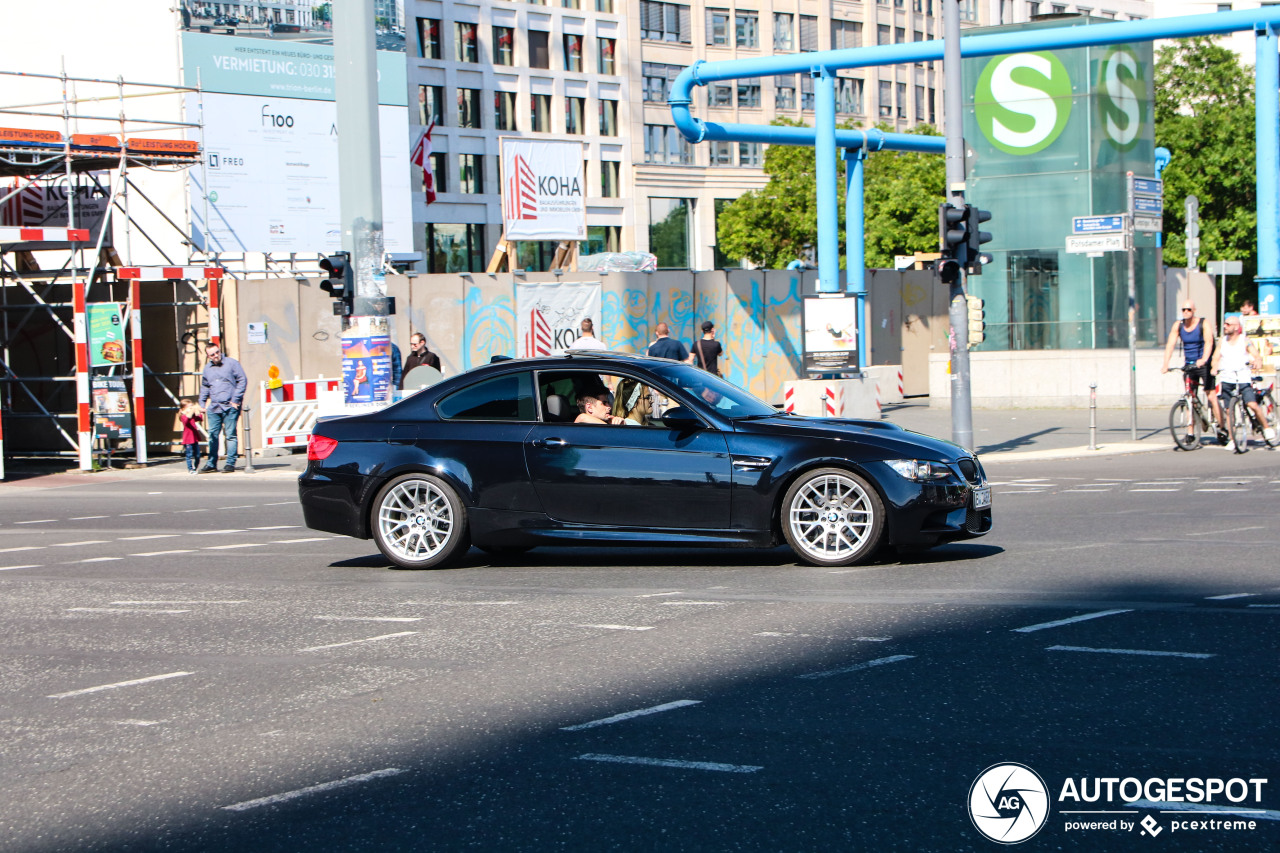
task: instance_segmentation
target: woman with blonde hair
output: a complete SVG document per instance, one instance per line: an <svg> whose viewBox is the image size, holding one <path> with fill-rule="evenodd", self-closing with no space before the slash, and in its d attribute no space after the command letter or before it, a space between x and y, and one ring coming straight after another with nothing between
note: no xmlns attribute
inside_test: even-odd
<svg viewBox="0 0 1280 853"><path fill-rule="evenodd" d="M619 381L614 398L613 415L622 417L624 425L636 425L647 426L652 412L652 401L647 387L635 379L624 378Z"/></svg>

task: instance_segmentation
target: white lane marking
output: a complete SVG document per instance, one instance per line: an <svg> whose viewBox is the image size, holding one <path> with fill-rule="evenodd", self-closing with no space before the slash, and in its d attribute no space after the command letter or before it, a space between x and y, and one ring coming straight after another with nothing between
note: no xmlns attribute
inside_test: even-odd
<svg viewBox="0 0 1280 853"><path fill-rule="evenodd" d="M1128 803L1129 807L1158 809L1166 813L1209 813L1246 815L1251 818L1274 821L1280 821L1280 811L1273 810L1232 808L1228 806L1217 806L1209 804L1200 804L1181 802L1159 801L1152 801L1143 799Z"/></svg>
<svg viewBox="0 0 1280 853"><path fill-rule="evenodd" d="M1181 481L1170 479L1171 480L1151 481L1141 481L1135 482L1135 485L1146 486L1170 486L1181 485Z"/></svg>
<svg viewBox="0 0 1280 853"><path fill-rule="evenodd" d="M227 506L216 508L222 510L231 509L248 508L252 508L257 505L235 505L233 506Z"/></svg>
<svg viewBox="0 0 1280 853"><path fill-rule="evenodd" d="M237 543L233 544L228 544L213 546L207 546L202 550L220 550L246 548L257 547L261 547L268 543Z"/></svg>
<svg viewBox="0 0 1280 853"><path fill-rule="evenodd" d="M155 491L157 492L149 492L146 494L151 495L156 495L163 494L163 492Z"/></svg>
<svg viewBox="0 0 1280 853"><path fill-rule="evenodd" d="M1132 612L1132 609L1114 609L1084 614L1050 622L1036 624L1015 629L1010 629L1014 632L1028 633L1094 619L1117 614Z"/></svg>
<svg viewBox="0 0 1280 853"><path fill-rule="evenodd" d="M762 766L741 765L668 759L659 759L639 757L602 754L583 754L574 759L579 760L642 765L683 769L692 769L736 773L752 773L762 769Z"/></svg>
<svg viewBox="0 0 1280 853"><path fill-rule="evenodd" d="M149 535L142 535L123 537L118 537L118 541L137 541L164 538L176 538L179 534L151 534Z"/></svg>
<svg viewBox="0 0 1280 853"><path fill-rule="evenodd" d="M398 775L409 771L399 768L388 768L362 774L269 796L246 801L222 807L224 810L242 811L283 802L307 795L329 791L377 779Z"/></svg>
<svg viewBox="0 0 1280 853"><path fill-rule="evenodd" d="M273 526L261 526L248 528L248 530L270 530L291 529L295 529L299 527L298 525L275 525Z"/></svg>
<svg viewBox="0 0 1280 853"><path fill-rule="evenodd" d="M1137 655L1141 656L1180 657L1198 659L1207 659L1216 655L1208 653L1194 653L1128 649L1096 648L1073 646L1060 646L1048 646L1046 650L1057 651L1068 651L1094 653L1121 654Z"/></svg>
<svg viewBox="0 0 1280 853"><path fill-rule="evenodd" d="M263 504L263 506L271 506L292 505L296 505L297 501L292 500L290 501L284 501L280 502L268 503Z"/></svg>
<svg viewBox="0 0 1280 853"><path fill-rule="evenodd" d="M118 517L151 516L161 514L158 512L151 511L149 512L137 512L120 514Z"/></svg>
<svg viewBox="0 0 1280 853"><path fill-rule="evenodd" d="M121 725L125 725L143 727L158 725L167 721L163 720L152 720L126 719L128 720L110 721L112 724Z"/></svg>
<svg viewBox="0 0 1280 853"><path fill-rule="evenodd" d="M421 621L422 617L389 617L367 616L343 616L317 615L312 618L319 620L334 621L367 622L365 621L378 622L412 622Z"/></svg>
<svg viewBox="0 0 1280 853"><path fill-rule="evenodd" d="M1265 526L1250 526L1224 530L1204 531L1189 533L1185 535L1192 536L1198 536L1215 535L1265 529Z"/></svg>
<svg viewBox="0 0 1280 853"><path fill-rule="evenodd" d="M141 552L128 555L131 557L144 557L190 553L194 553L194 549L174 549L151 552Z"/></svg>
<svg viewBox="0 0 1280 853"><path fill-rule="evenodd" d="M1247 492L1247 489L1231 488L1196 488L1195 492Z"/></svg>
<svg viewBox="0 0 1280 853"><path fill-rule="evenodd" d="M41 520L30 520L14 522L17 524L33 524L52 523L58 520L55 519L45 519Z"/></svg>
<svg viewBox="0 0 1280 853"><path fill-rule="evenodd" d="M199 531L192 531L187 535L217 535L242 532L246 532L242 529L223 529L219 530Z"/></svg>
<svg viewBox="0 0 1280 853"><path fill-rule="evenodd" d="M1248 597L1253 597L1259 594L1254 593L1235 593L1233 594L1228 594L1206 597L1206 600L1227 600Z"/></svg>
<svg viewBox="0 0 1280 853"><path fill-rule="evenodd" d="M183 671L170 673L114 683L49 695L47 698L56 699L88 694L114 689L193 675L193 672Z"/></svg>
<svg viewBox="0 0 1280 853"><path fill-rule="evenodd" d="M85 540L83 541L64 543L54 543L51 547L72 547L106 543L109 540Z"/></svg>
<svg viewBox="0 0 1280 853"><path fill-rule="evenodd" d="M296 544L320 541L326 541L328 537L312 537L310 538L305 538L285 540L273 540L270 544Z"/></svg>
<svg viewBox="0 0 1280 853"><path fill-rule="evenodd" d="M1129 490L1132 492L1176 492L1181 490L1177 488L1134 488Z"/></svg>
<svg viewBox="0 0 1280 853"><path fill-rule="evenodd" d="M99 519L108 518L104 515L92 515L90 516L72 517L68 520L86 520Z"/></svg>
<svg viewBox="0 0 1280 853"><path fill-rule="evenodd" d="M177 605L200 604L238 604L249 603L249 600L120 600L109 602L114 605Z"/></svg>
<svg viewBox="0 0 1280 853"><path fill-rule="evenodd" d="M131 614L177 614L191 612L185 609L178 610L139 609L121 608L90 607L75 607L66 609L70 612L108 613Z"/></svg>
<svg viewBox="0 0 1280 853"><path fill-rule="evenodd" d="M46 546L17 546L13 547L0 549L0 553L18 552L43 549Z"/></svg>
<svg viewBox="0 0 1280 853"><path fill-rule="evenodd" d="M379 641L391 638L413 635L419 633L415 631L405 631L362 639L318 646L300 649L299 652L309 652L323 650L365 643Z"/></svg>
<svg viewBox="0 0 1280 853"><path fill-rule="evenodd" d="M1249 604L1248 607L1253 608L1280 608L1280 604Z"/></svg>
<svg viewBox="0 0 1280 853"><path fill-rule="evenodd" d="M561 727L561 731L579 731L624 721L639 717L698 704L701 704L701 700L677 700L672 702L637 710L617 714L609 717L571 726Z"/></svg>
<svg viewBox="0 0 1280 853"><path fill-rule="evenodd" d="M86 563L90 563L112 561L118 561L125 558L120 557L98 557L94 558L89 558L75 562Z"/></svg>
<svg viewBox="0 0 1280 853"><path fill-rule="evenodd" d="M915 655L895 655L832 670L809 673L797 677L803 679L813 679L822 678L864 670L874 667L906 660L913 659Z"/></svg>
<svg viewBox="0 0 1280 853"><path fill-rule="evenodd" d="M792 632L766 632L755 633L754 636L768 637L798 637L807 638L817 636L811 634ZM845 638L853 641L866 642L886 642L891 641L891 637L872 637L858 636L860 637Z"/></svg>
<svg viewBox="0 0 1280 853"><path fill-rule="evenodd" d="M22 569L37 568L42 566L38 564L31 564L29 565L10 566L4 567L0 567L0 571L5 571Z"/></svg>
<svg viewBox="0 0 1280 853"><path fill-rule="evenodd" d="M676 595L682 594L682 591L673 591L671 592L666 592L638 595L637 597L641 598L658 597Z"/></svg>
<svg viewBox="0 0 1280 853"><path fill-rule="evenodd" d="M630 631L644 631L653 630L654 626L630 626L611 624L579 624L575 627Z"/></svg>
<svg viewBox="0 0 1280 853"><path fill-rule="evenodd" d="M195 508L194 509L190 509L178 510L174 513L186 513L205 512L209 510L202 508Z"/></svg>
<svg viewBox="0 0 1280 853"><path fill-rule="evenodd" d="M664 606L725 606L729 602L715 601L685 600L683 601L666 601L659 603Z"/></svg>
<svg viewBox="0 0 1280 853"><path fill-rule="evenodd" d="M1108 488L1077 488L1079 487L1063 490L1062 494L1079 493L1087 493L1106 492L1111 490Z"/></svg>

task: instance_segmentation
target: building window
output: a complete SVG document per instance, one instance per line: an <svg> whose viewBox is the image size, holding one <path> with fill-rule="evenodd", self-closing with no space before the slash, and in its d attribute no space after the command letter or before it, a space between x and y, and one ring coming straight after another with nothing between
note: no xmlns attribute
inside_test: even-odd
<svg viewBox="0 0 1280 853"><path fill-rule="evenodd" d="M1040 14L1040 2L1027 2L1028 21L1032 19Z"/></svg>
<svg viewBox="0 0 1280 853"><path fill-rule="evenodd" d="M419 89L419 105L420 109L419 124L425 127L430 125L433 120L436 125L445 125L443 108L444 86L433 86L421 85Z"/></svg>
<svg viewBox="0 0 1280 853"><path fill-rule="evenodd" d="M759 77L753 78L744 78L737 81L738 107L743 108L759 108L761 104L761 82Z"/></svg>
<svg viewBox="0 0 1280 853"><path fill-rule="evenodd" d="M579 97L565 97L565 133L579 135L585 134L585 98Z"/></svg>
<svg viewBox="0 0 1280 853"><path fill-rule="evenodd" d="M759 48L759 37L758 33L759 21L758 12L740 10L735 12L736 45L740 48Z"/></svg>
<svg viewBox="0 0 1280 853"><path fill-rule="evenodd" d="M816 52L819 48L819 35L818 20L817 16L799 15L800 52Z"/></svg>
<svg viewBox="0 0 1280 853"><path fill-rule="evenodd" d="M937 125L935 107L935 89L931 86L928 90L928 120L930 124Z"/></svg>
<svg viewBox="0 0 1280 853"><path fill-rule="evenodd" d="M483 232L485 226L481 224L426 224L429 256L429 271L434 274L472 272L479 272L485 269Z"/></svg>
<svg viewBox="0 0 1280 853"><path fill-rule="evenodd" d="M444 193L449 191L448 188L447 155L443 152L438 152L430 155L430 161L434 183L434 190L438 193Z"/></svg>
<svg viewBox="0 0 1280 853"><path fill-rule="evenodd" d="M595 254L603 252L620 252L620 238L621 226L612 226L588 226L586 244L584 248L584 254Z"/></svg>
<svg viewBox="0 0 1280 853"><path fill-rule="evenodd" d="M915 120L918 122L925 122L925 87L918 85L914 87L915 93Z"/></svg>
<svg viewBox="0 0 1280 853"><path fill-rule="evenodd" d="M721 108L731 108L733 96L733 83L723 82L721 83L714 83L709 86L708 93L708 103L709 107Z"/></svg>
<svg viewBox="0 0 1280 853"><path fill-rule="evenodd" d="M899 119L906 119L907 84L903 83L896 83L896 90L897 99L896 108L896 117Z"/></svg>
<svg viewBox="0 0 1280 853"><path fill-rule="evenodd" d="M477 35L477 25L473 23L455 23L455 60L459 62L472 63L479 62Z"/></svg>
<svg viewBox="0 0 1280 853"><path fill-rule="evenodd" d="M616 198L621 196L620 185L620 163L616 161L601 161L601 193L604 198Z"/></svg>
<svg viewBox="0 0 1280 853"><path fill-rule="evenodd" d="M561 4L562 8L573 9L580 9L581 5L580 0L561 0Z"/></svg>
<svg viewBox="0 0 1280 853"><path fill-rule="evenodd" d="M832 20L832 49L847 49L861 46L861 36L862 26L861 22L838 20Z"/></svg>
<svg viewBox="0 0 1280 853"><path fill-rule="evenodd" d="M599 108L599 135L612 137L618 135L618 101L603 98L598 100Z"/></svg>
<svg viewBox="0 0 1280 853"><path fill-rule="evenodd" d="M692 147L674 126L660 125L645 125L645 162L655 164L673 164L688 165L693 163Z"/></svg>
<svg viewBox="0 0 1280 853"><path fill-rule="evenodd" d="M551 132L551 94L532 94L531 99L531 131L547 133Z"/></svg>
<svg viewBox="0 0 1280 853"><path fill-rule="evenodd" d="M717 141L711 143L708 150L709 154L709 165L713 167L722 166L732 166L733 162L733 143L725 141Z"/></svg>
<svg viewBox="0 0 1280 853"><path fill-rule="evenodd" d="M714 46L729 46L729 32L730 10L722 8L706 8L706 44Z"/></svg>
<svg viewBox="0 0 1280 853"><path fill-rule="evenodd" d="M514 29L510 27L494 26L492 30L493 36L493 61L495 65L510 66L514 65Z"/></svg>
<svg viewBox="0 0 1280 853"><path fill-rule="evenodd" d="M484 192L483 169L483 156L476 154L459 154L459 192L467 194L480 194Z"/></svg>
<svg viewBox="0 0 1280 853"><path fill-rule="evenodd" d="M761 144L753 142L739 142L738 147L739 165L743 167L759 168L761 164Z"/></svg>
<svg viewBox="0 0 1280 853"><path fill-rule="evenodd" d="M780 111L796 109L795 74L788 75L779 75L775 77L775 109Z"/></svg>
<svg viewBox="0 0 1280 853"><path fill-rule="evenodd" d="M419 37L419 57L423 58L442 59L442 50L440 36L440 23L439 19L417 18Z"/></svg>
<svg viewBox="0 0 1280 853"><path fill-rule="evenodd" d="M597 43L599 52L598 65L598 73L606 75L612 75L616 74L615 54L616 48L616 39L608 38L597 38Z"/></svg>
<svg viewBox="0 0 1280 853"><path fill-rule="evenodd" d="M773 17L774 39L774 52L789 52L794 50L793 25L793 15L789 13L774 13Z"/></svg>
<svg viewBox="0 0 1280 853"><path fill-rule="evenodd" d="M879 117L886 118L892 117L893 113L892 104L892 81L879 81L879 92L878 113Z"/></svg>
<svg viewBox="0 0 1280 853"><path fill-rule="evenodd" d="M856 78L837 78L836 83L836 95L837 99L836 108L839 114L863 114L863 100L864 80Z"/></svg>
<svg viewBox="0 0 1280 853"><path fill-rule="evenodd" d="M582 44L583 36L579 34L564 34L563 39L565 71L578 72L583 71L582 62Z"/></svg>
<svg viewBox="0 0 1280 853"><path fill-rule="evenodd" d="M595 0L595 8L597 12L606 13L614 13L614 0Z"/></svg>
<svg viewBox="0 0 1280 853"><path fill-rule="evenodd" d="M691 44L690 7L686 5L641 0L641 22L642 38L648 40L672 42Z"/></svg>
<svg viewBox="0 0 1280 853"><path fill-rule="evenodd" d="M886 25L877 25L877 45L886 45L890 43L890 35L891 33L890 26Z"/></svg>
<svg viewBox="0 0 1280 853"><path fill-rule="evenodd" d="M894 27L894 44L902 44L905 40L905 28L901 27Z"/></svg>
<svg viewBox="0 0 1280 853"><path fill-rule="evenodd" d="M529 48L529 63L531 68L550 69L549 33L545 31L529 30L528 34Z"/></svg>
<svg viewBox="0 0 1280 853"><path fill-rule="evenodd" d="M714 199L714 213L716 222L717 238L717 242L713 254L714 269L738 268L740 264L730 259L719 250L718 243L718 225L721 215L728 206L733 203L733 199Z"/></svg>
<svg viewBox="0 0 1280 853"><path fill-rule="evenodd" d="M690 268L691 229L695 199L650 198L649 213L649 251L657 257L657 267L662 268Z"/></svg>
<svg viewBox="0 0 1280 853"><path fill-rule="evenodd" d="M481 99L481 90L477 89L459 88L457 96L458 110L458 127L465 128L482 128L482 123L480 111Z"/></svg>
<svg viewBox="0 0 1280 853"><path fill-rule="evenodd" d="M513 92L500 92L495 92L495 129L500 130L513 131L517 130L516 115L516 102L517 94Z"/></svg>
<svg viewBox="0 0 1280 853"><path fill-rule="evenodd" d="M800 106L803 111L815 111L815 94L813 78L807 74L800 74L800 96L801 94Z"/></svg>
<svg viewBox="0 0 1280 853"><path fill-rule="evenodd" d="M668 99L671 81L683 70L683 66L645 62L642 66L644 101L648 103L666 103Z"/></svg>

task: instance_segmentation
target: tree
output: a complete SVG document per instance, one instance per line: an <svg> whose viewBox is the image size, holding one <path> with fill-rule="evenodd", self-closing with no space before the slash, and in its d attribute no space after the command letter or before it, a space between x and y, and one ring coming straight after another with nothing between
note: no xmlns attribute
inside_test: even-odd
<svg viewBox="0 0 1280 853"><path fill-rule="evenodd" d="M324 3L313 7L312 14L313 20L323 22L327 22L331 21L331 3Z"/></svg>
<svg viewBox="0 0 1280 853"><path fill-rule="evenodd" d="M725 208L718 221L717 236L720 252L729 257L746 259L758 267L781 268L794 259L812 256L817 244L817 210L814 148L773 144L765 153L764 169L770 180L761 190L747 192ZM884 151L869 154L864 167L864 208L867 266L892 267L892 255L937 250L937 206L943 199L945 184L945 160L939 155ZM845 162L837 162L837 202L841 236L844 228ZM938 133L931 125L919 125L910 132L931 135ZM774 125L805 126L799 122L779 118ZM845 245L842 241L838 251L842 268L845 262Z"/></svg>
<svg viewBox="0 0 1280 853"><path fill-rule="evenodd" d="M1243 260L1244 275L1229 281L1228 304L1254 294L1252 279L1257 270L1254 102L1253 74L1233 52L1203 37L1180 41L1157 52L1155 78L1155 142L1169 149L1173 158L1164 171L1164 262L1175 267L1186 263L1184 201L1189 194L1199 199L1201 227L1200 259Z"/></svg>

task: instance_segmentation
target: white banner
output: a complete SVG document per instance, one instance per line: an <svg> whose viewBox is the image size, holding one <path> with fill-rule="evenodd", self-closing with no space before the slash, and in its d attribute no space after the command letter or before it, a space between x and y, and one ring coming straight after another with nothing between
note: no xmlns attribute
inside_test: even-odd
<svg viewBox="0 0 1280 853"><path fill-rule="evenodd" d="M585 205L584 146L578 142L554 142L503 137L501 141L503 186L504 235L507 240L586 240Z"/></svg>
<svg viewBox="0 0 1280 853"><path fill-rule="evenodd" d="M600 282L583 283L519 284L516 287L518 356L560 355L579 338L582 319L590 318L601 329L602 286Z"/></svg>

